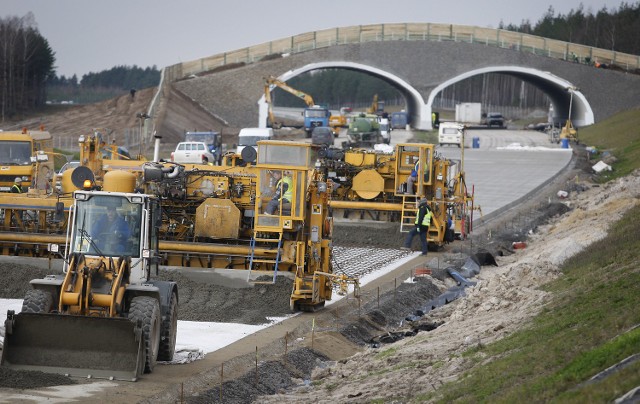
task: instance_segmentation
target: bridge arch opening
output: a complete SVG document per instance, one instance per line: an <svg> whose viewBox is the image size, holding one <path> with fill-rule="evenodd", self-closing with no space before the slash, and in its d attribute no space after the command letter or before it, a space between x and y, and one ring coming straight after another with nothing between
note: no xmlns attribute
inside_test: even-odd
<svg viewBox="0 0 640 404"><path fill-rule="evenodd" d="M540 89L549 97L553 111L553 124L561 124L570 118L576 127L594 124L594 113L586 98L574 84L551 73L530 68L515 66L494 66L469 71L445 81L431 91L427 101L428 110L430 111L436 96L449 86L474 76L493 73L511 75Z"/></svg>
<svg viewBox="0 0 640 404"><path fill-rule="evenodd" d="M531 68L515 66L498 66L488 67L472 70L447 80L434 88L426 101L420 92L403 79L393 74L369 65L350 62L331 62L311 63L280 75L277 79L285 81L309 71L335 68L350 69L373 75L382 79L395 86L405 99L407 112L411 118L412 126L418 129L428 130L432 128L431 115L433 102L440 92L453 84L474 76L493 73L511 75L540 89L549 97L553 111L553 124L562 124L570 117L574 125L578 127L594 124L594 113L588 101L581 91L570 82L551 73ZM266 127L267 123L268 107L263 94L258 101L259 113L259 127Z"/></svg>
<svg viewBox="0 0 640 404"><path fill-rule="evenodd" d="M430 124L430 120L431 112L429 104L425 103L424 98L421 93L400 77L380 69L368 65L350 62L326 62L312 63L287 72L277 77L280 80L285 82L296 76L315 70L330 69L348 69L357 71L375 76L393 85L405 99L407 112L416 127L421 127L425 124L423 117L426 117L426 123ZM258 101L259 115L259 127L266 127L268 112L268 107L263 94Z"/></svg>

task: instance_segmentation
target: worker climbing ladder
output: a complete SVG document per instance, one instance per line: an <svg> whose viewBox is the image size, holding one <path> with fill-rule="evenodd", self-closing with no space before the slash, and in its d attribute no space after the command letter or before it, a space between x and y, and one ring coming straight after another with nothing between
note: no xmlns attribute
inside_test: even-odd
<svg viewBox="0 0 640 404"><path fill-rule="evenodd" d="M400 232L403 233L408 232L414 227L417 214L418 210L418 196L414 195L402 195L402 202L401 223Z"/></svg>

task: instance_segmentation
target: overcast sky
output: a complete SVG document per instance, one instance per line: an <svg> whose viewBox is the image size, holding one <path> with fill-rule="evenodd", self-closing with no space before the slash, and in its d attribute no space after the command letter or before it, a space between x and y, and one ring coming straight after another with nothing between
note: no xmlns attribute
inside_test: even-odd
<svg viewBox="0 0 640 404"><path fill-rule="evenodd" d="M346 26L385 23L420 22L447 23L496 28L500 22L518 24L527 19L534 23L540 19L552 4L556 13L565 14L583 4L585 12L598 12L604 5L610 10L620 7L621 0L491 0L487 1L469 0L434 1L430 0L331 0L315 1L291 0L85 0L0 0L0 17L23 16L32 11L41 36L46 38L55 54L57 74L69 77L76 73L80 80L83 74L105 70L120 65L147 67L156 65L159 69L166 66L316 30Z"/></svg>

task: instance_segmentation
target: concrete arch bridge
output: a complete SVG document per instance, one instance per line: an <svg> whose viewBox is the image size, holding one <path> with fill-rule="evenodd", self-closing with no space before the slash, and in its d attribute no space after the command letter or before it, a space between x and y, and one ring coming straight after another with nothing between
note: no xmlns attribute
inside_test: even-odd
<svg viewBox="0 0 640 404"><path fill-rule="evenodd" d="M266 125L266 106L264 102L264 77L275 76L285 81L308 71L327 68L352 69L376 76L394 85L404 97L415 129L431 129L431 106L438 93L450 85L476 75L498 73L515 76L537 87L549 96L555 112L555 120L561 122L570 115L576 126L590 125L623 110L640 106L640 61L640 57L503 30L443 24L384 24L338 28L307 33L239 50L166 67L163 71L160 95L149 109L155 129L167 134L182 132L191 126L180 127L180 119L172 120L171 99L177 97L188 99L202 114L210 116L213 124L233 129ZM594 68L593 61L608 65L608 69Z"/></svg>

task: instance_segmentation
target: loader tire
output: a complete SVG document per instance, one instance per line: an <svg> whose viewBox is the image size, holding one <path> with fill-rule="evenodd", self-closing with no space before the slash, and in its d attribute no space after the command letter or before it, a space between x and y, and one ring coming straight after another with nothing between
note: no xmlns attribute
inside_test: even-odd
<svg viewBox="0 0 640 404"><path fill-rule="evenodd" d="M144 373L151 373L157 361L160 338L161 319L159 303L156 299L146 296L139 296L132 299L128 316L130 320L136 323L140 320L142 324L143 342L145 353L145 360Z"/></svg>
<svg viewBox="0 0 640 404"><path fill-rule="evenodd" d="M173 360L175 350L177 331L177 324L178 312L177 313L178 304L177 293L172 293L170 304L170 309L168 317L162 320L160 347L159 345L158 358L159 361L169 361Z"/></svg>
<svg viewBox="0 0 640 404"><path fill-rule="evenodd" d="M32 289L27 292L23 301L22 312L29 313L48 313L52 310L53 304L53 299L51 293L43 290L37 289Z"/></svg>

